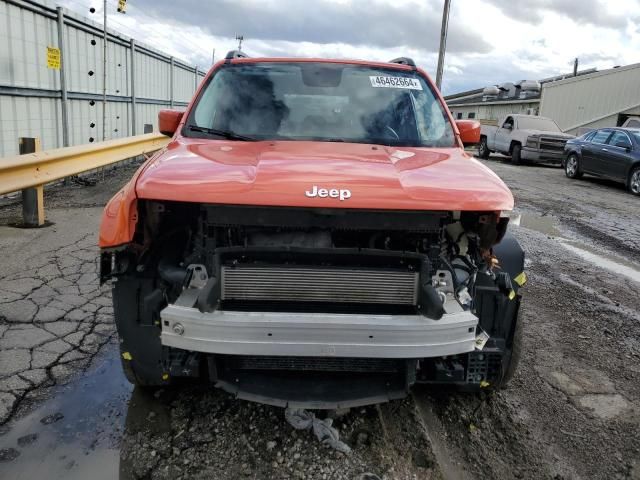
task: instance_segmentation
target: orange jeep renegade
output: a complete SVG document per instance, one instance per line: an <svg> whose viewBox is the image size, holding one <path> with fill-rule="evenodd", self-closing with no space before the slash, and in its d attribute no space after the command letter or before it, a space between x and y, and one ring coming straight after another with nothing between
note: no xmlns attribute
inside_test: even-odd
<svg viewBox="0 0 640 480"><path fill-rule="evenodd" d="M160 386L184 377L205 378L240 398L281 406L323 408L358 406L404 397L414 383L447 384L470 390L503 386L514 371L519 352L521 326L518 317L524 262L523 250L506 231L508 220L502 213L513 208L513 195L496 175L465 152L464 145L479 141L479 123L453 120L441 96L425 72L406 57L383 63L349 60L249 58L240 52L231 52L211 69L186 111L160 111L160 132L173 137L168 146L148 160L105 208L100 235L102 281L111 280L124 371L133 384Z"/></svg>

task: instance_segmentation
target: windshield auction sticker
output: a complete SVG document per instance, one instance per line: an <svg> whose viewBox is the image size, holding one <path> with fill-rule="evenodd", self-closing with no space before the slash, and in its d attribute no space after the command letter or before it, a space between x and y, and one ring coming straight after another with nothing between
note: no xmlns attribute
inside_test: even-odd
<svg viewBox="0 0 640 480"><path fill-rule="evenodd" d="M385 88L396 88L403 89L422 90L422 85L418 80L411 78L401 77L379 76L370 76L370 79L372 87Z"/></svg>

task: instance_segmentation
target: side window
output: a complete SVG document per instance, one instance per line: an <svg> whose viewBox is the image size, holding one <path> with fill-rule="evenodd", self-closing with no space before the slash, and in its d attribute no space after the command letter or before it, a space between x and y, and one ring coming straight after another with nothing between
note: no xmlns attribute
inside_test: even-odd
<svg viewBox="0 0 640 480"><path fill-rule="evenodd" d="M467 118L470 119L475 119L476 115L475 112L471 112L469 113Z"/></svg>
<svg viewBox="0 0 640 480"><path fill-rule="evenodd" d="M611 134L611 131L607 130L598 130L591 140L592 143L605 144L606 144L607 140Z"/></svg>
<svg viewBox="0 0 640 480"><path fill-rule="evenodd" d="M502 126L502 128L509 128L509 125L512 129L514 125L514 121L513 117L507 117L504 122Z"/></svg>
<svg viewBox="0 0 640 480"><path fill-rule="evenodd" d="M456 119L462 119L463 115L463 113L461 112L457 112L456 117Z"/></svg>
<svg viewBox="0 0 640 480"><path fill-rule="evenodd" d="M624 148L629 148L632 146L629 138L627 134L619 131L615 131L607 143L613 146L620 146L624 145L623 149Z"/></svg>

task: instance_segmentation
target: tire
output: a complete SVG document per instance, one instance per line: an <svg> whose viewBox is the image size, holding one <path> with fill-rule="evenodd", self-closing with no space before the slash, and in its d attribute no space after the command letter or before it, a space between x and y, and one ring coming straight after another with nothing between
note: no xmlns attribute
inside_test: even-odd
<svg viewBox="0 0 640 480"><path fill-rule="evenodd" d="M146 389L152 389L167 385L171 382L167 381L160 381L154 377L150 377L146 372L141 372L137 373L135 369L135 362L125 359L125 350L121 343L120 348L120 358L123 372L126 379L134 386Z"/></svg>
<svg viewBox="0 0 640 480"><path fill-rule="evenodd" d="M490 154L490 150L489 150L486 137L482 137L480 143L478 147L478 157L485 160L489 158Z"/></svg>
<svg viewBox="0 0 640 480"><path fill-rule="evenodd" d="M123 374L124 372L125 377L129 382L135 386L139 386L139 383L132 366L130 360L125 360L124 355L125 357L125 351L121 343L119 348L120 354L120 358Z"/></svg>
<svg viewBox="0 0 640 480"><path fill-rule="evenodd" d="M517 144L513 146L512 150L511 159L511 163L515 165L519 165L522 163L521 160L521 145Z"/></svg>
<svg viewBox="0 0 640 480"><path fill-rule="evenodd" d="M565 164L565 173L568 178L573 179L577 179L581 178L583 174L581 170L579 158L577 154L573 153L566 159Z"/></svg>
<svg viewBox="0 0 640 480"><path fill-rule="evenodd" d="M139 303L141 298L148 297L149 293L153 291L153 282L147 279L139 279L132 277L122 277L114 284L112 293L114 302L114 317L120 340L120 356L123 372L128 381L134 385L141 387L149 387L166 386L171 383L171 378L165 375L165 370L162 364L162 346L160 340L160 330L148 316L152 315L148 308L143 308Z"/></svg>
<svg viewBox="0 0 640 480"><path fill-rule="evenodd" d="M627 186L629 190L633 195L640 196L640 167L636 167L632 169L632 170L629 176L628 182Z"/></svg>

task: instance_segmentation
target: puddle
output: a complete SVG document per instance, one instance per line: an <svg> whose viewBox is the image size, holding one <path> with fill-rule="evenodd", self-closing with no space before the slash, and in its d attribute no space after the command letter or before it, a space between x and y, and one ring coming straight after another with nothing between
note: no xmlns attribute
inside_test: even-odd
<svg viewBox="0 0 640 480"><path fill-rule="evenodd" d="M552 237L564 248L588 262L596 266L619 275L624 276L636 282L640 283L640 267L633 265L624 258L616 255L606 253L601 250L597 250L593 247L578 241L567 239L557 227L557 219L552 216L544 216L531 213L517 213L510 217L509 225L523 227Z"/></svg>
<svg viewBox="0 0 640 480"><path fill-rule="evenodd" d="M118 478L119 458L119 446L132 387L122 374L115 345L111 345L96 361L95 366L81 377L60 388L51 399L23 418L10 424L8 432L0 436L0 449L16 449L20 455L12 461L0 463L0 478L20 480L37 478L78 480L82 479L103 480ZM40 422L44 417L53 416L59 417L62 413L62 418L47 425ZM31 443L25 442L24 437L38 435Z"/></svg>

